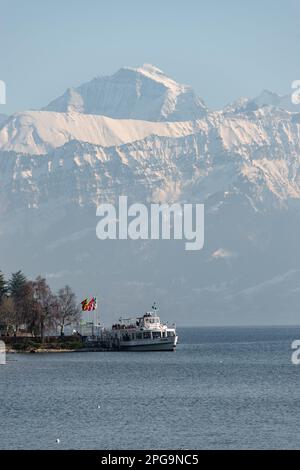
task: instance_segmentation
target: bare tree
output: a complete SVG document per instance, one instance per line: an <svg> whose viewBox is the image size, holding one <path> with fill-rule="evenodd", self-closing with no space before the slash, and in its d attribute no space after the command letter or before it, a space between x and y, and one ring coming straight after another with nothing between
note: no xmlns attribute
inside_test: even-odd
<svg viewBox="0 0 300 470"><path fill-rule="evenodd" d="M41 307L36 297L37 297L35 285L33 281L28 281L23 288L23 294L21 306L21 309L23 321L26 326L28 332L30 332L32 336L38 336L40 331L40 315Z"/></svg>
<svg viewBox="0 0 300 470"><path fill-rule="evenodd" d="M0 324L4 326L5 330L5 334L8 335L14 331L16 320L16 307L13 298L5 296L3 296L0 305Z"/></svg>
<svg viewBox="0 0 300 470"><path fill-rule="evenodd" d="M33 283L34 294L34 298L37 302L36 309L37 320L39 324L40 334L43 343L45 334L46 329L51 327L55 324L55 320L57 313L58 305L56 296L52 292L45 279L40 276L39 275Z"/></svg>
<svg viewBox="0 0 300 470"><path fill-rule="evenodd" d="M58 304L57 312L56 317L56 323L60 328L60 332L61 336L63 335L65 326L67 326L77 322L80 320L80 311L76 301L76 297L74 293L70 287L67 285L60 289L57 296Z"/></svg>

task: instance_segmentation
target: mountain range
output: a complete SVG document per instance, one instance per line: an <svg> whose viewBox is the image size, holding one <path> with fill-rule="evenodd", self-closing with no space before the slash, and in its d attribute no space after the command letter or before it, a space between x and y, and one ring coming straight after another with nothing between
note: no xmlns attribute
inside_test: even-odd
<svg viewBox="0 0 300 470"><path fill-rule="evenodd" d="M72 284L79 296L95 295L99 297L104 320L109 320L125 313L140 313L156 300L160 303L163 316L182 324L221 324L297 323L300 288L300 259L298 245L300 222L300 107L292 104L290 97L284 97L265 91L257 98L242 98L218 111L211 111L189 86L179 84L154 66L147 64L138 68L124 67L110 77L99 77L74 89L70 89L39 111L19 112L0 121L0 266L8 272L21 268L30 275L44 274L55 288L66 283ZM118 195L127 195L131 202L189 202L205 204L205 246L200 252L185 252L182 241L99 241L96 237L96 207L100 202L115 201Z"/></svg>

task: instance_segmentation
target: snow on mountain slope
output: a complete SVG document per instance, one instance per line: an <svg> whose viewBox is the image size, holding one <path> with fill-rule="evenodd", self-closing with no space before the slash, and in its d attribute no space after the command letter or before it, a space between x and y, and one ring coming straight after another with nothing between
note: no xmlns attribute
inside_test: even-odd
<svg viewBox="0 0 300 470"><path fill-rule="evenodd" d="M144 309L146 303L158 297L164 310L172 313L172 320L186 319L192 324L197 324L200 310L214 323L236 323L240 321L259 322L262 309L270 314L270 322L285 323L287 316L292 322L299 306L300 171L300 114L290 112L270 103L258 103L245 99L220 112L207 112L187 87L179 85L151 65L138 69L124 68L112 77L100 78L67 93L47 107L47 111L34 111L15 114L0 126L0 248L1 268L9 272L22 268L31 276L50 273L49 280L55 288L69 282L80 296L90 292L98 292L105 311L112 315L125 310ZM182 241L98 241L95 232L97 221L95 206L101 202L116 200L120 194L128 195L130 202L180 202L205 203L205 249L192 254L185 252Z"/></svg>
<svg viewBox="0 0 300 470"><path fill-rule="evenodd" d="M268 146L277 145L290 145L297 154L299 150L299 122L290 113L283 111L274 114L268 108L259 110L247 116L230 116L219 113L210 113L207 118L195 121L175 122L155 122L132 120L119 120L100 116L86 115L79 113L60 113L41 111L33 111L16 114L9 118L0 131L0 151L12 151L34 155L44 154L73 140L89 143L106 147L110 147L141 140L152 135L160 137L183 137L189 135L203 134L207 142L213 141L217 149L220 141L223 145L220 150L228 150L242 152L250 158L253 152L260 152Z"/></svg>
<svg viewBox="0 0 300 470"><path fill-rule="evenodd" d="M201 127L201 122L197 125L192 122L154 122L125 119L114 119L102 116L88 115L77 113L61 113L42 111L31 111L14 114L9 119L0 131L0 150L11 150L22 153L43 154L72 140L76 140L104 146L112 146L139 140L153 134L160 136L181 136L193 133L197 127Z"/></svg>
<svg viewBox="0 0 300 470"><path fill-rule="evenodd" d="M0 153L0 209L2 213L19 208L37 208L51 200L63 200L65 204L74 203L82 207L97 204L102 200L114 198L114 194L127 194L134 200L146 201L158 198L168 202L168 198L205 201L217 194L222 194L222 201L229 201L228 195L241 194L248 199L255 210L268 210L275 205L280 205L286 201L300 198L300 123L294 123L289 112L281 113L271 121L267 110L258 111L254 120L235 118L227 118L218 113L197 122L193 134L187 126L188 133L177 136L150 135L118 145L104 146L94 142L86 142L87 138L67 140L64 144L51 149L40 158L11 151ZM79 117L79 129L83 130L83 121L92 118L98 120L102 118L77 114L62 114L39 112L42 116L50 114L61 119ZM136 125L145 125L137 120ZM53 122L49 130L53 131Z"/></svg>
<svg viewBox="0 0 300 470"><path fill-rule="evenodd" d="M167 76L159 69L149 64L145 64L138 68L126 67L122 68L112 76L98 77L74 89L69 89L60 97L51 102L44 110L59 112L76 112L108 116L119 119L133 119L153 121L184 121L198 119L206 115L207 109L202 100L196 96L191 87L179 84Z"/></svg>

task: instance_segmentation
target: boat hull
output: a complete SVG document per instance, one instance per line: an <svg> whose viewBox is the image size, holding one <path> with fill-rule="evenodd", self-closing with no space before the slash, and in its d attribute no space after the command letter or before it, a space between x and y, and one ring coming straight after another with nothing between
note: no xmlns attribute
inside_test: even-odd
<svg viewBox="0 0 300 470"><path fill-rule="evenodd" d="M178 337L177 337L158 340L152 340L150 339L146 341L121 341L119 347L120 345L120 350L125 351L135 351L139 352L146 351L174 351L176 347L177 343Z"/></svg>

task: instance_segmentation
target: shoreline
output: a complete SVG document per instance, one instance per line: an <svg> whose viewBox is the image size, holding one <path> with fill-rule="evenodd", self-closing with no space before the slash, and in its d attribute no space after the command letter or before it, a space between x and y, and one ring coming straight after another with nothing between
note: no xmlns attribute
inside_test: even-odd
<svg viewBox="0 0 300 470"><path fill-rule="evenodd" d="M20 353L28 354L61 353L81 352L96 351L100 351L104 349L101 344L89 344L81 338L71 336L67 336L56 338L48 338L43 339L39 337L21 337L2 337L7 354L18 354Z"/></svg>
<svg viewBox="0 0 300 470"><path fill-rule="evenodd" d="M27 351L25 349L24 351L20 350L11 349L6 351L6 354L35 354L54 353L70 353L91 352L101 352L110 351L106 349L85 348L79 349L50 349L44 348L46 349L35 349Z"/></svg>

